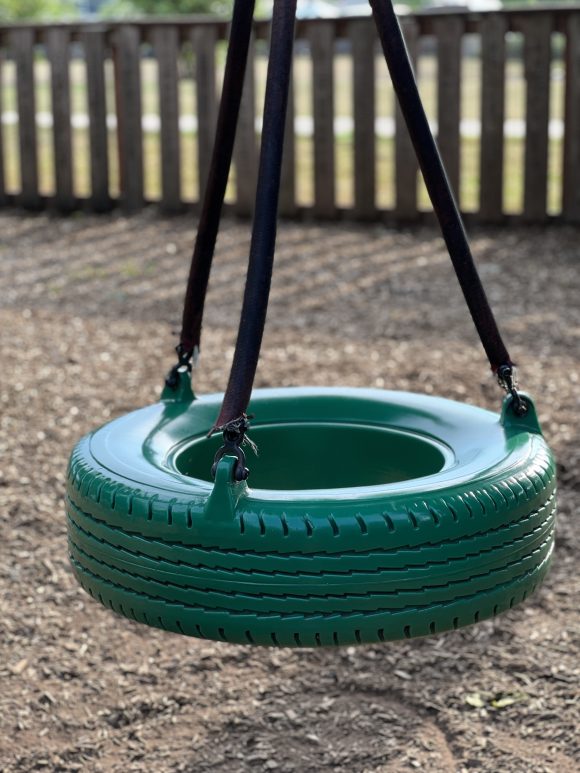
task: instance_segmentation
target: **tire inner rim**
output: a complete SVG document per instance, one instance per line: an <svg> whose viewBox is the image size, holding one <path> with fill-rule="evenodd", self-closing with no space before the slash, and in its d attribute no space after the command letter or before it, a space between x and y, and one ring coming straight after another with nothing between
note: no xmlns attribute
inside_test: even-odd
<svg viewBox="0 0 580 773"><path fill-rule="evenodd" d="M312 422L274 423L253 426L251 436L258 448L257 456L247 447L252 469L251 485L263 489L284 490L345 488L378 485L424 477L440 472L449 460L450 451L444 445L417 433L384 427L350 423ZM185 476L210 481L211 462L222 441L220 435L209 438L202 436L188 440L172 458L176 469Z"/></svg>

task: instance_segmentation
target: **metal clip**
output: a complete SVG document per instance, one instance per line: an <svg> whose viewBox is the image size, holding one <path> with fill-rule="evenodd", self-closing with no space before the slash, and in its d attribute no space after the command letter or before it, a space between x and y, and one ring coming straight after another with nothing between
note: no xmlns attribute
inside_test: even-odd
<svg viewBox="0 0 580 773"><path fill-rule="evenodd" d="M175 389L179 382L178 375L180 371L192 372L192 359L194 356L195 352L186 350L183 344L181 343L174 348L177 354L178 360L177 364L172 367L165 380L165 385L170 388Z"/></svg>
<svg viewBox="0 0 580 773"><path fill-rule="evenodd" d="M249 470L246 466L246 457L244 452L241 447L246 439L245 435L249 427L249 422L247 416L242 417L226 424L225 426L216 428L223 430L223 437L224 443L216 453L211 470L212 477L215 478L218 465L223 456L228 455L235 456L237 460L234 470L234 478L237 482L246 481L249 475Z"/></svg>
<svg viewBox="0 0 580 773"><path fill-rule="evenodd" d="M528 410L528 405L525 399L522 398L517 389L517 383L514 371L513 366L509 365L503 365L498 368L497 377L499 385L512 397L512 401L511 405L512 409L517 416L522 416L526 414Z"/></svg>

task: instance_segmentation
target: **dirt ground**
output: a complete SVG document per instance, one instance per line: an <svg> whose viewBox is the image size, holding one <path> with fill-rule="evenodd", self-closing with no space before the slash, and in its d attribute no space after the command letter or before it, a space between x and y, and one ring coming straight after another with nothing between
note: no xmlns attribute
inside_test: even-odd
<svg viewBox="0 0 580 773"><path fill-rule="evenodd" d="M522 385L536 397L545 432L559 459L560 509L556 559L546 584L528 603L491 622L429 639L330 651L253 649L180 637L129 622L96 605L73 581L66 554L63 490L66 461L74 440L97 424L156 399L172 357L194 227L189 218L162 220L149 212L134 219L0 215L0 771L174 772L237 771L392 773L421 769L433 772L577 773L580 768L580 638L577 503L580 492L580 448L577 431L580 402L580 232L565 228L475 231L473 243L489 293L520 370ZM439 237L433 230L401 231L341 225L282 225L271 304L258 385L333 384L388 387L442 395L498 409L501 397L474 333ZM232 353L248 245L248 225L231 221L224 224L209 300L202 361L194 379L199 392L223 390Z"/></svg>

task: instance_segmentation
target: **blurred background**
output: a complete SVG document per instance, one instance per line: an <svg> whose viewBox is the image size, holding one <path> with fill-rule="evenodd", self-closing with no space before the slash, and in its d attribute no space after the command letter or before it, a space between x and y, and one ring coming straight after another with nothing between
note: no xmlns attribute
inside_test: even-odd
<svg viewBox="0 0 580 773"><path fill-rule="evenodd" d="M210 154L224 60L230 2L209 0L0 0L0 106L1 114L0 203L39 208L106 210L118 205L133 211L157 201L165 212L178 212L199 202ZM577 222L580 205L575 181L580 169L577 56L579 12L574 4L471 0L417 0L398 6L425 105L462 210L479 220L496 223L515 215L529 222L542 222L555 217ZM320 217L416 220L430 207L395 102L367 3L347 0L302 0L299 5L293 96L288 125L281 213L290 216L311 212ZM239 142L227 200L238 214L251 214L267 61L269 3L261 1L245 95Z"/></svg>

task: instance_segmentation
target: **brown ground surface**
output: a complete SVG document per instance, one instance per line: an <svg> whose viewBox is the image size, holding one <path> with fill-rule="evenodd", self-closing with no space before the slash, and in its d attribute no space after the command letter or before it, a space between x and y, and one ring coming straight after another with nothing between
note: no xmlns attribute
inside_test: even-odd
<svg viewBox="0 0 580 773"><path fill-rule="evenodd" d="M473 238L481 269L527 389L536 396L545 430L559 457L561 492L557 555L548 581L531 601L496 620L436 638L354 649L286 651L212 644L145 628L101 609L75 585L67 562L62 498L66 458L75 439L95 425L157 398L162 377L170 365L192 235L189 219L161 220L149 214L132 219L0 216L1 425L0 432L0 769L4 771L270 771L374 773L422 769L435 772L496 771L577 773L580 768L580 637L577 557L580 535L574 521L580 484L577 426L580 404L580 250L577 230L477 231ZM376 227L285 225L281 229L269 322L258 379L259 385L322 384L375 385L435 393L496 408L501 398L478 345L439 238L433 231L398 232ZM223 389L232 350L247 250L247 226L228 221L224 226L208 310L204 354L196 385L200 391ZM496 696L508 697L503 709L492 705Z"/></svg>

